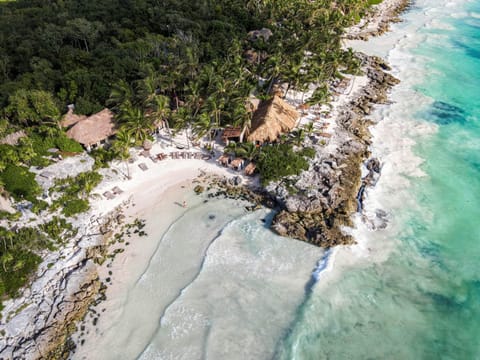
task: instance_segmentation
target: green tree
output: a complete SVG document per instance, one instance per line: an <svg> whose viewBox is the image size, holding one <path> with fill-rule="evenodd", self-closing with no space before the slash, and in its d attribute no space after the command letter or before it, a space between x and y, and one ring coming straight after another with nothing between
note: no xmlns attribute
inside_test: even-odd
<svg viewBox="0 0 480 360"><path fill-rule="evenodd" d="M113 143L113 148L120 158L124 162L126 169L126 177L130 180L130 172L128 164L128 160L130 157L130 149L134 143L134 139L130 133L130 132L125 129L121 129L116 135L115 141Z"/></svg>
<svg viewBox="0 0 480 360"><path fill-rule="evenodd" d="M141 108L134 106L132 106L128 103L126 103L121 106L120 111L118 115L118 119L120 120L122 128L129 132L132 136L136 144L140 144L149 137L154 130L154 124L152 119L146 116Z"/></svg>
<svg viewBox="0 0 480 360"><path fill-rule="evenodd" d="M9 104L6 109L8 116L16 122L26 124L54 124L58 126L60 116L60 112L51 93L41 90L31 90L19 89L9 97Z"/></svg>

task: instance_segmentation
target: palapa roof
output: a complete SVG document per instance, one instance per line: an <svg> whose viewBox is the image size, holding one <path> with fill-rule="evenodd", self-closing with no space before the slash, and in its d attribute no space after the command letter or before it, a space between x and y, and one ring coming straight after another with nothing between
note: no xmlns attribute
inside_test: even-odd
<svg viewBox="0 0 480 360"><path fill-rule="evenodd" d="M244 160L243 158L236 158L232 160L230 164L233 167L237 167L243 164Z"/></svg>
<svg viewBox="0 0 480 360"><path fill-rule="evenodd" d="M224 164L228 163L230 158L228 158L230 157L226 155L222 155L216 160L219 162L223 164Z"/></svg>
<svg viewBox="0 0 480 360"><path fill-rule="evenodd" d="M5 144L13 146L17 145L19 140L22 138L27 136L25 132L22 130L15 132L8 135L1 139L0 140L0 144Z"/></svg>
<svg viewBox="0 0 480 360"><path fill-rule="evenodd" d="M87 115L78 115L73 113L73 107L70 107L68 111L64 116L61 122L61 126L66 128L71 126L74 125L80 121L87 119Z"/></svg>
<svg viewBox="0 0 480 360"><path fill-rule="evenodd" d="M261 102L257 110L253 115L251 132L246 139L250 142L273 142L278 138L280 134L289 132L294 128L300 115L292 106L287 103L279 96L275 95L271 100Z"/></svg>
<svg viewBox="0 0 480 360"><path fill-rule="evenodd" d="M67 132L67 136L86 146L90 146L108 138L116 133L116 127L113 118L114 114L108 109L103 109L103 110L85 119L78 122L71 128Z"/></svg>

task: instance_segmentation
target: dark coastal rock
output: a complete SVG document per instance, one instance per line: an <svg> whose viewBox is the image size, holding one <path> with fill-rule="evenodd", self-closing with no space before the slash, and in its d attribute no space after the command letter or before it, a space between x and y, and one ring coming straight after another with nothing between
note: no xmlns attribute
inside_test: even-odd
<svg viewBox="0 0 480 360"><path fill-rule="evenodd" d="M376 173L380 173L380 161L376 158L372 158L368 160L366 164L366 168L370 171L374 171Z"/></svg>
<svg viewBox="0 0 480 360"><path fill-rule="evenodd" d="M233 184L236 186L240 185L242 182L242 178L239 176L235 176L233 179Z"/></svg>
<svg viewBox="0 0 480 360"><path fill-rule="evenodd" d="M399 81L383 70L389 67L383 60L377 57L360 54L362 61L365 65L363 70L369 76L369 83L349 105L349 107L342 110L336 120L339 127L338 139L342 139L335 154L323 155L323 148L319 148L315 159L311 162L309 170L303 172L294 179L289 179L289 183L294 183L295 192L291 193L281 183L269 186L268 189L282 209L273 218L272 228L276 233L311 243L315 245L328 247L338 245L352 244L355 240L341 231L344 226L351 226L351 216L362 208L363 195L365 187L375 185L382 167L380 162L374 158L368 160L365 165L369 173L362 179L361 165L370 155L368 148L371 136L368 128L373 122L363 117L371 112L374 103L386 103L389 89ZM377 217L375 227L380 228L387 225L385 219Z"/></svg>
<svg viewBox="0 0 480 360"><path fill-rule="evenodd" d="M371 13L366 15L367 21L378 16L381 16L381 20L374 29L370 29L369 27L365 27L358 32L350 33L345 36L347 39L362 40L366 41L371 37L379 36L388 31L391 23L396 23L402 21L399 17L400 13L404 11L411 5L412 1L410 0L401 0L385 11L384 13L380 14L376 11L372 11Z"/></svg>
<svg viewBox="0 0 480 360"><path fill-rule="evenodd" d="M194 191L197 195L202 193L206 190L205 189L204 187L200 185L196 185L193 190L194 190Z"/></svg>

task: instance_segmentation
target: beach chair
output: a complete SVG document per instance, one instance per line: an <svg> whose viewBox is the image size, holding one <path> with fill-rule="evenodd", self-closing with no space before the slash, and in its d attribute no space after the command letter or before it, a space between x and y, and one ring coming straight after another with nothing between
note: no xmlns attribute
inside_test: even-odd
<svg viewBox="0 0 480 360"><path fill-rule="evenodd" d="M117 186L116 186L110 190L114 193L112 194L118 195L124 192L122 189Z"/></svg>
<svg viewBox="0 0 480 360"><path fill-rule="evenodd" d="M146 164L145 163L141 163L137 166L143 171L149 170L148 169L148 168Z"/></svg>
<svg viewBox="0 0 480 360"><path fill-rule="evenodd" d="M103 196L108 200L115 198L115 196L112 192L108 191L107 191L103 193Z"/></svg>

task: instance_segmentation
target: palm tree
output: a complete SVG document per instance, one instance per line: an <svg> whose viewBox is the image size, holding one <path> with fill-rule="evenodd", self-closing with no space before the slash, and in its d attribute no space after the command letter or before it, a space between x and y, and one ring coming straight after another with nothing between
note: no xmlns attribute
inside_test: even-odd
<svg viewBox="0 0 480 360"><path fill-rule="evenodd" d="M224 105L225 105L223 101L214 96L210 96L207 100L207 110L212 120L215 127L219 127L221 123L221 119L223 114L225 113L224 109Z"/></svg>
<svg viewBox="0 0 480 360"><path fill-rule="evenodd" d="M300 146L304 140L305 138L305 130L301 128L292 132L291 134L294 135L293 141L295 145Z"/></svg>
<svg viewBox="0 0 480 360"><path fill-rule="evenodd" d="M152 122L158 129L158 125L161 123L165 124L166 129L168 134L169 134L170 142L172 141L172 135L168 119L169 119L171 115L170 102L170 98L164 95L156 95L152 100L150 109L151 111L150 115L153 119L152 118Z"/></svg>
<svg viewBox="0 0 480 360"><path fill-rule="evenodd" d="M308 136L309 136L313 133L314 129L314 123L315 122L311 121L309 123L304 126L304 130L305 130Z"/></svg>
<svg viewBox="0 0 480 360"><path fill-rule="evenodd" d="M197 140L200 139L207 134L209 135L209 141L211 141L211 130L212 126L210 117L208 113L207 112L203 112L196 117L194 122L193 125L193 132Z"/></svg>
<svg viewBox="0 0 480 360"><path fill-rule="evenodd" d="M133 137L136 143L142 143L146 139L147 139L154 129L154 125L152 119L145 116L144 112L141 108L132 106L128 103L123 105L122 104L118 117L124 129L126 129Z"/></svg>
<svg viewBox="0 0 480 360"><path fill-rule="evenodd" d="M200 94L200 88L199 83L194 81L190 81L186 86L185 88L186 96L185 98L186 102L186 106L190 108L193 117L195 118L200 110L202 105L203 100Z"/></svg>
<svg viewBox="0 0 480 360"><path fill-rule="evenodd" d="M174 125L176 130L184 130L186 139L187 148L189 148L190 147L190 143L188 135L188 130L190 126L191 119L191 115L189 113L187 108L185 107L179 107L174 113L173 111L173 115Z"/></svg>
<svg viewBox="0 0 480 360"><path fill-rule="evenodd" d="M129 131L125 129L121 129L116 133L116 138L113 144L113 149L124 162L126 167L127 174L127 178L130 179L130 175L128 163L128 159L130 158L130 154L129 150L134 142L134 140Z"/></svg>
<svg viewBox="0 0 480 360"><path fill-rule="evenodd" d="M249 142L247 143L243 143L239 145L236 149L236 155L244 158L250 161L253 161L259 156L260 152L260 148L255 145L254 143Z"/></svg>
<svg viewBox="0 0 480 360"><path fill-rule="evenodd" d="M107 101L107 105L112 107L111 108L116 111L119 111L121 106L127 102L132 103L134 96L134 92L130 84L124 80L120 80L118 83L114 84L110 93L109 99Z"/></svg>
<svg viewBox="0 0 480 360"><path fill-rule="evenodd" d="M250 130L252 124L253 110L253 106L249 110L245 104L246 100L242 98L238 98L234 103L234 109L233 114L234 120L236 125L241 127L242 130L239 138L239 142L242 143L244 140L245 136ZM251 104L248 102L247 100L247 104Z"/></svg>

